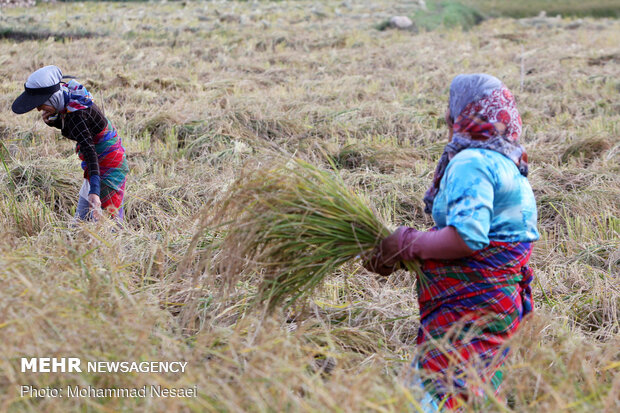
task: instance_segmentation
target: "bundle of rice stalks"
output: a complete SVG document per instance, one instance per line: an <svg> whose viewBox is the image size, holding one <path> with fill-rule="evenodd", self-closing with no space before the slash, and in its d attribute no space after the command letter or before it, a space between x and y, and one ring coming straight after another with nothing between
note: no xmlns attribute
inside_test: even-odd
<svg viewBox="0 0 620 413"><path fill-rule="evenodd" d="M256 299L268 302L270 309L285 301L289 305L298 298L309 294L327 276L333 273L339 266L353 259L368 257L382 239L391 232L383 220L374 213L365 197L348 188L340 177L334 172L321 169L302 160L294 159L281 166L243 176L231 185L225 198L208 211L212 217L209 224L223 229L225 234L218 252L219 270L228 281L234 281L244 274L255 273L261 277ZM408 263L408 269L415 269L415 263Z"/></svg>
<svg viewBox="0 0 620 413"><path fill-rule="evenodd" d="M37 195L57 212L68 212L75 204L82 179L73 159L60 159L58 160L48 160L44 163L38 162L15 162L10 169L6 169L7 173L5 178L4 174L0 174L0 178L8 180L9 187L18 198L23 197L24 193L31 193Z"/></svg>
<svg viewBox="0 0 620 413"><path fill-rule="evenodd" d="M348 144L328 154L328 159L338 167L351 170L362 169L374 169L382 173L390 173L399 168L412 168L412 162L419 158L416 152L411 149L399 148L395 148L385 144L370 144L366 142Z"/></svg>

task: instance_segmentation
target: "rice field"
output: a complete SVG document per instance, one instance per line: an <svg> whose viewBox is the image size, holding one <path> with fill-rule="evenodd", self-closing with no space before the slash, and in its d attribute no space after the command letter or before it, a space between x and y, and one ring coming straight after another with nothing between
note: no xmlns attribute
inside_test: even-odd
<svg viewBox="0 0 620 413"><path fill-rule="evenodd" d="M279 1L275 2L42 3L33 8L1 9L0 18L0 265L0 410L13 412L170 411L414 411L420 392L405 385L408 363L415 354L418 314L413 273L401 270L384 279L367 272L357 259L348 260L290 306L269 307L255 300L263 275L260 265L240 270L232 283L211 259L241 256L245 246L226 242L227 231L211 219L244 176L266 184L275 161L294 158L316 170L333 172L388 228L406 224L421 229L432 226L421 201L447 138L443 117L451 78L460 73L486 72L501 78L515 94L524 123L523 142L530 156L530 180L537 199L541 237L533 252L535 313L514 340L500 397L469 403L467 411L615 412L620 409L620 23L614 18L490 18L467 30L443 24L431 31L378 30L377 25L395 15L415 16L418 1ZM72 143L44 124L36 113L15 116L9 107L31 72L50 63L83 81L121 133L131 170L126 193L126 226L73 224L82 173ZM108 361L188 361L185 373L21 373L20 358L48 356ZM44 387L130 388L152 385L197 389L198 397L54 398L20 397L20 385Z"/></svg>

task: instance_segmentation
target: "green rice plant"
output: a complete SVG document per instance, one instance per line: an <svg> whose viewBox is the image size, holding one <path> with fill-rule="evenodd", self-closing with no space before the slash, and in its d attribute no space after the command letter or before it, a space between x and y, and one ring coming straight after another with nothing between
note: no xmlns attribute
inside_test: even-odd
<svg viewBox="0 0 620 413"><path fill-rule="evenodd" d="M283 165L261 172L256 172L242 176L228 190L227 196L212 208L213 224L224 228L226 232L218 257L219 266L229 281L238 279L240 274L257 267L262 279L258 289L258 301L267 302L271 309L286 301L288 306L297 299L310 294L325 278L346 262L359 258L368 258L381 240L391 232L388 226L369 206L366 197L348 188L340 177L332 171L321 169L300 159L293 159ZM407 268L419 272L417 263L406 263Z"/></svg>

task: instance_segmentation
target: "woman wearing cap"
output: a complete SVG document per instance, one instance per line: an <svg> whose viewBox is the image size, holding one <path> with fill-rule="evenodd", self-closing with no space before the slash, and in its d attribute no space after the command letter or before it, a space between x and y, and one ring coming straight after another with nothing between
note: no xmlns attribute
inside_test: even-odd
<svg viewBox="0 0 620 413"><path fill-rule="evenodd" d="M98 220L102 215L102 208L121 221L123 217L123 199L128 168L125 152L116 130L93 100L92 96L83 85L73 79L66 83L60 69L55 66L46 66L36 71L29 76L25 84L25 91L13 102L12 109L17 114L25 113L35 108L40 111L44 122L61 130L62 135L77 142L76 151L81 159L85 178L81 189L77 208L76 217L82 220Z"/></svg>
<svg viewBox="0 0 620 413"><path fill-rule="evenodd" d="M499 368L507 355L506 340L513 336L524 316L531 311L533 306L530 287L532 272L528 265L533 242L540 237L536 227L537 212L534 195L526 177L528 170L526 151L518 142L521 131L521 120L512 94L497 78L482 74L456 76L450 86L450 100L446 118L450 131L451 142L446 146L437 166L432 184L424 198L427 213L431 214L437 226L428 232L402 226L382 241L374 256L365 267L382 275L389 275L400 261L421 260L424 277L417 282L421 324L417 338L418 356L412 365L425 380L424 385L434 396L437 403L455 409L470 396L483 394L483 383L491 384L496 390L503 378Z"/></svg>

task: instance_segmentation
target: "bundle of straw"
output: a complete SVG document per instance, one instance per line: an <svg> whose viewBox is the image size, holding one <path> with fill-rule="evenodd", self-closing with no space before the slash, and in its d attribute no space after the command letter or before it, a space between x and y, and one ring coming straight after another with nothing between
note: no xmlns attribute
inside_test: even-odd
<svg viewBox="0 0 620 413"><path fill-rule="evenodd" d="M299 159L292 159L282 166L241 177L230 187L225 199L221 200L211 212L215 224L226 231L219 250L220 271L230 280L234 280L247 270L254 271L262 275L257 298L261 301L268 301L270 309L287 300L289 305L301 296L308 295L324 278L346 262L361 257L369 257L380 241L392 231L371 209L366 198L347 187L340 176L332 171L324 170ZM415 269L414 263L408 263L408 269Z"/></svg>

